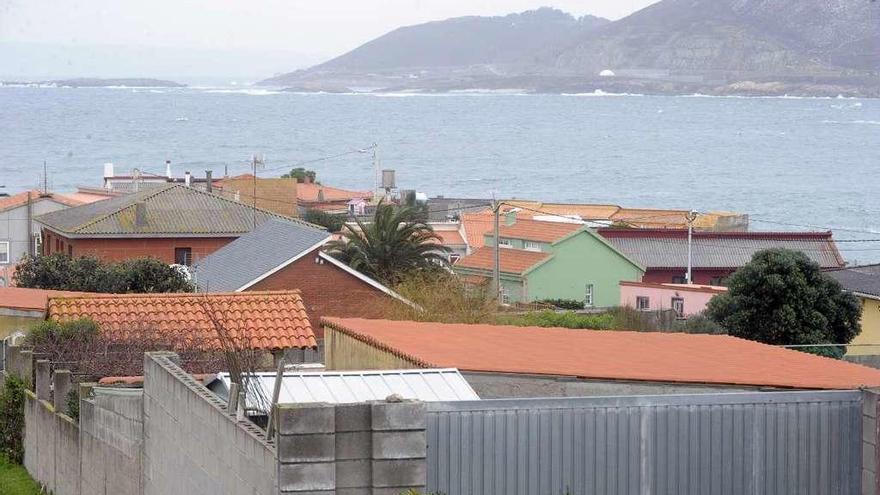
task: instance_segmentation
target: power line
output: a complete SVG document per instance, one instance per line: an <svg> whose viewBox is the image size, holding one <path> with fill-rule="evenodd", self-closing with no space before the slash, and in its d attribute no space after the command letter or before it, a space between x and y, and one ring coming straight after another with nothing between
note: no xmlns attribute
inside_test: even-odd
<svg viewBox="0 0 880 495"><path fill-rule="evenodd" d="M374 145L371 145L366 147L347 151L341 153L303 161L271 168L264 169L264 171L272 171L284 169L290 169L309 164L321 162L349 155L366 153L369 150L373 149Z"/></svg>

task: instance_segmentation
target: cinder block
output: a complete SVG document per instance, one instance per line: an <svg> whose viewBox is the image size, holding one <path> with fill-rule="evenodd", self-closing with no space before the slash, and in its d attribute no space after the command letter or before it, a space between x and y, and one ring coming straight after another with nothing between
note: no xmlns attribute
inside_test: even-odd
<svg viewBox="0 0 880 495"><path fill-rule="evenodd" d="M866 389L862 391L863 413L865 415L876 418L877 416L877 405L880 400L880 391L877 389Z"/></svg>
<svg viewBox="0 0 880 495"><path fill-rule="evenodd" d="M416 430L414 431L398 431L374 432L372 436L372 457L375 459L401 459L422 458L426 457L426 435L424 430Z"/></svg>
<svg viewBox="0 0 880 495"><path fill-rule="evenodd" d="M867 443L862 443L862 465L864 469L868 469L876 472L877 461L877 457L876 453L877 447L874 445Z"/></svg>
<svg viewBox="0 0 880 495"><path fill-rule="evenodd" d="M50 389L51 391L50 361L41 359L36 361L35 389L38 399L47 401L51 399Z"/></svg>
<svg viewBox="0 0 880 495"><path fill-rule="evenodd" d="M862 469L862 484L861 491L862 495L877 495L876 478L875 473Z"/></svg>
<svg viewBox="0 0 880 495"><path fill-rule="evenodd" d="M371 422L372 430L376 431L395 430L412 430L425 429L426 425L426 407L424 403L416 401L405 401L403 402L379 402L371 403Z"/></svg>
<svg viewBox="0 0 880 495"><path fill-rule="evenodd" d="M336 421L336 432L367 431L371 429L371 405L366 403L359 403L357 404L341 404L335 406Z"/></svg>
<svg viewBox="0 0 880 495"><path fill-rule="evenodd" d="M369 459L372 455L372 440L373 434L369 431L360 431L356 432L336 433L336 458L341 460L356 459Z"/></svg>
<svg viewBox="0 0 880 495"><path fill-rule="evenodd" d="M371 487L346 488L338 487L336 491L336 495L371 495L374 493ZM399 495L399 491L396 495Z"/></svg>
<svg viewBox="0 0 880 495"><path fill-rule="evenodd" d="M295 435L280 435L278 438L278 448L277 446L278 457L281 461L286 463L332 461L336 459L335 452L335 435L323 433L321 434Z"/></svg>
<svg viewBox="0 0 880 495"><path fill-rule="evenodd" d="M335 463L331 462L325 463L293 464L282 464L279 469L279 489L283 492L296 492L330 490L335 490Z"/></svg>
<svg viewBox="0 0 880 495"><path fill-rule="evenodd" d="M292 434L335 433L335 409L332 405L324 404L283 404L278 406L278 434Z"/></svg>
<svg viewBox="0 0 880 495"><path fill-rule="evenodd" d="M368 459L361 459L357 460L336 460L336 481L337 489L344 488L371 487L372 462Z"/></svg>
<svg viewBox="0 0 880 495"><path fill-rule="evenodd" d="M863 442L870 443L876 445L877 443L877 419L869 416L863 415L862 418L862 424Z"/></svg>
<svg viewBox="0 0 880 495"><path fill-rule="evenodd" d="M388 487L415 487L424 486L426 482L426 461L423 459L410 459L408 460L373 460L372 465L372 485L377 488Z"/></svg>

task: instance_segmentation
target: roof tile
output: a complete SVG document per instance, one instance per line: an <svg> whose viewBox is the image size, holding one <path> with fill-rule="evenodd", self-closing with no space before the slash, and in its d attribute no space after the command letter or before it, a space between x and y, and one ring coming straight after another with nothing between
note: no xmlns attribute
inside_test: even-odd
<svg viewBox="0 0 880 495"><path fill-rule="evenodd" d="M380 320L323 318L322 324L424 367L453 367L465 371L571 376L580 378L811 389L849 389L880 386L880 370L728 336L617 331L574 330L570 329L434 323Z"/></svg>
<svg viewBox="0 0 880 495"><path fill-rule="evenodd" d="M140 294L112 294L49 298L48 317L62 322L87 317L97 322L103 331L122 338L140 331L172 331L178 337L190 339L204 349L223 349L218 325L238 347L265 350L315 347L317 343L305 310L299 291L264 291L258 292L202 294L192 293Z"/></svg>
<svg viewBox="0 0 880 495"><path fill-rule="evenodd" d="M505 273L522 274L537 264L552 257L552 253L530 251L506 248L501 248L499 257L500 259L500 270ZM470 255L462 257L454 266L458 268L466 268L488 270L493 270L494 266L494 248L485 246L476 250Z"/></svg>

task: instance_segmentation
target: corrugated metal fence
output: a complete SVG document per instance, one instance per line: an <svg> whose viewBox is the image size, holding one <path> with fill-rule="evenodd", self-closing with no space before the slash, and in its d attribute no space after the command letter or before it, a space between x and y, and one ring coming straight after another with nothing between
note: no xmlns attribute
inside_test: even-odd
<svg viewBox="0 0 880 495"><path fill-rule="evenodd" d="M675 494L737 494L856 494L860 492L861 445L861 394L857 391L813 391L659 396L501 400L428 403L428 491L454 495Z"/></svg>

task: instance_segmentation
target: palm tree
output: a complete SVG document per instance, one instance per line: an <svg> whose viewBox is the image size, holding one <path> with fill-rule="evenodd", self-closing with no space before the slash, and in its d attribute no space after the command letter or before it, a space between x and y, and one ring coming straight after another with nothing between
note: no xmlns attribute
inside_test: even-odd
<svg viewBox="0 0 880 495"><path fill-rule="evenodd" d="M438 242L440 238L426 222L422 211L413 207L397 207L393 205L379 203L371 223L365 224L356 219L358 230L349 229L344 233L344 239L333 241L328 244L330 254L355 269L386 284L394 285L400 282L401 278L412 271L434 269L448 265L447 253L451 250Z"/></svg>

